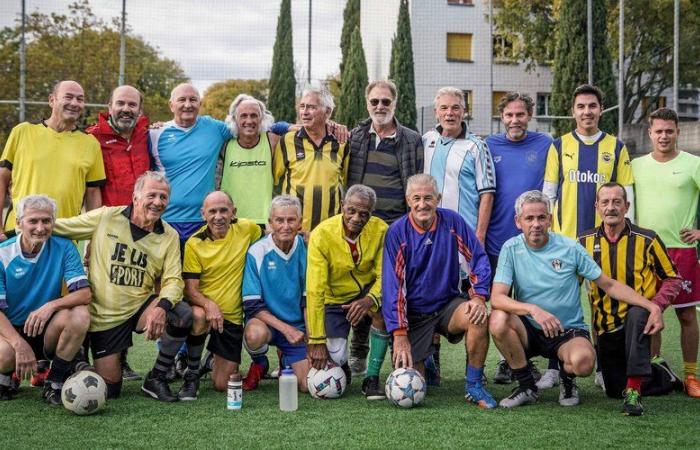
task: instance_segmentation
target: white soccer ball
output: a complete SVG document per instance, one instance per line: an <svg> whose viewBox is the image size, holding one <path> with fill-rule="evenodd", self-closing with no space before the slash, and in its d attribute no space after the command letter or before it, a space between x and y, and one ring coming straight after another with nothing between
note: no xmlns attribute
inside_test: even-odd
<svg viewBox="0 0 700 450"><path fill-rule="evenodd" d="M320 399L330 399L339 398L344 393L347 382L345 374L340 366L327 364L324 369L318 370L312 367L309 371L307 377L307 382L308 390L312 397Z"/></svg>
<svg viewBox="0 0 700 450"><path fill-rule="evenodd" d="M67 379L63 386L61 396L64 407L70 411L78 415L88 415L93 414L104 408L106 403L107 389L107 385L103 378L94 372L85 370L78 372Z"/></svg>
<svg viewBox="0 0 700 450"><path fill-rule="evenodd" d="M385 387L386 397L395 405L405 408L411 408L418 405L424 400L426 393L426 383L424 378L419 372L412 368L398 368L391 373L386 382Z"/></svg>

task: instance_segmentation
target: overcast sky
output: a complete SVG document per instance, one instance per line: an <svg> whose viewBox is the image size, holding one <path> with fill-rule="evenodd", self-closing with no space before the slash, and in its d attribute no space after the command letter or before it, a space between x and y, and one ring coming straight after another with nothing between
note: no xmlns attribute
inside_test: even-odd
<svg viewBox="0 0 700 450"><path fill-rule="evenodd" d="M127 21L133 32L160 50L162 55L178 61L196 86L202 90L216 81L234 78L259 79L269 77L280 0L127 0ZM323 79L337 71L341 56L339 46L345 0L313 0L312 53L311 79ZM298 81L306 79L308 48L308 0L292 0L294 58ZM68 5L74 0L26 0L27 13L35 12L68 14ZM121 0L90 0L93 12L107 22L121 14ZM0 0L0 26L10 26L20 16L21 0Z"/></svg>

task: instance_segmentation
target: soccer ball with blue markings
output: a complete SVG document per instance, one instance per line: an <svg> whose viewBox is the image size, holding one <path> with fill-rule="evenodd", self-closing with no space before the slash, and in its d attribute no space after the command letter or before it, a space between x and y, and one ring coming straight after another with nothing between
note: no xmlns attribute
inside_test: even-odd
<svg viewBox="0 0 700 450"><path fill-rule="evenodd" d="M332 399L341 397L345 390L347 381L346 376L342 368L336 365L327 364L324 369L318 370L312 367L309 371L307 377L307 384L310 395L315 398L322 399Z"/></svg>
<svg viewBox="0 0 700 450"><path fill-rule="evenodd" d="M398 368L391 373L386 382L385 387L386 396L394 405L406 408L411 408L420 404L424 400L426 392L426 383L424 378L419 372L412 368Z"/></svg>
<svg viewBox="0 0 700 450"><path fill-rule="evenodd" d="M62 388L61 396L64 407L70 411L78 415L88 415L93 414L104 408L106 402L107 386L103 378L95 372L85 370L76 373L67 379Z"/></svg>

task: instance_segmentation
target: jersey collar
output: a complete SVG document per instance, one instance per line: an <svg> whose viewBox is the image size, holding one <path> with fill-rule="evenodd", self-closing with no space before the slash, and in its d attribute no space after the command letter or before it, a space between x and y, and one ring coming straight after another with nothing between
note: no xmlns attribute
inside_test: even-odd
<svg viewBox="0 0 700 450"><path fill-rule="evenodd" d="M151 232L143 229L134 224L131 220L131 216L133 211L133 204L131 204L122 211L122 215L129 220L130 228L131 233L133 241L135 242L147 236ZM153 233L158 234L163 234L165 230L161 219L158 219L154 225Z"/></svg>

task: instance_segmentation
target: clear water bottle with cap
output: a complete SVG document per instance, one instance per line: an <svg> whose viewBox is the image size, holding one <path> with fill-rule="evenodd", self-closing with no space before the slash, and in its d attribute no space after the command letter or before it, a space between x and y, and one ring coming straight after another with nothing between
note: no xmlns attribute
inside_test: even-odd
<svg viewBox="0 0 700 450"><path fill-rule="evenodd" d="M279 381L279 406L281 411L296 411L298 408L298 380L292 369L288 366L280 372Z"/></svg>
<svg viewBox="0 0 700 450"><path fill-rule="evenodd" d="M242 407L242 396L243 392L242 387L242 378L239 372L234 372L230 377L228 382L227 391L227 410L240 410Z"/></svg>

